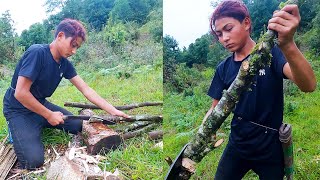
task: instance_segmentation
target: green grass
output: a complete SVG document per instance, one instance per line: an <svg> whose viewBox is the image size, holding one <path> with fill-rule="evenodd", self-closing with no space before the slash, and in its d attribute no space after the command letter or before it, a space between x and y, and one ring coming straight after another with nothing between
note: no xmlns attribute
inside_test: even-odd
<svg viewBox="0 0 320 180"><path fill-rule="evenodd" d="M320 123L319 119L320 115L319 107L320 103L320 91L318 86L317 90L312 93L297 93L293 96L285 96L285 109L284 122L289 123L293 125L294 157L295 179L319 179L320 175L319 168L320 170L320 141L319 137L320 131ZM167 93L164 97L165 106L164 109L164 129L165 133L164 142L165 147L164 152L164 157L170 156L173 160L185 144L189 142L196 132L204 116L211 105L211 99L207 96L205 92L198 87L194 87L194 96L184 96L183 93L179 94L173 93ZM196 165L196 172L190 179L213 179L219 161L228 140L228 136L230 132L230 119L231 115L224 123L218 132L218 139L222 138L226 141L222 145L205 156L201 162ZM318 71L319 62L313 60L312 64L318 80L320 76L320 72ZM259 179L256 174L251 171L242 179ZM165 175L170 167L164 161L163 163ZM205 75L206 79L204 84L210 83L212 77ZM211 70L208 70L202 73L207 73ZM198 85L202 86L203 84Z"/></svg>

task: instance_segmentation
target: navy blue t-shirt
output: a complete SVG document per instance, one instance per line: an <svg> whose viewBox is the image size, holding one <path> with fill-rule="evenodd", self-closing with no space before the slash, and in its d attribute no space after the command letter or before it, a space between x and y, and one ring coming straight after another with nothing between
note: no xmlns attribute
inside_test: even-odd
<svg viewBox="0 0 320 180"><path fill-rule="evenodd" d="M285 58L281 51L277 46L272 49L272 59L271 66L259 70L259 71L255 78L255 82L251 85L250 89L242 94L238 103L233 111L234 116L233 116L231 124L231 132L229 140L230 144L245 158L254 160L259 159L274 159L275 156L280 155L281 157L281 147L279 139L279 135L277 131L270 130L254 124L255 123L272 128L278 130L282 124L283 118L283 78L286 78L283 73L283 68L286 62ZM234 61L234 55L232 55L218 65L215 74L208 92L209 96L217 100L221 99L223 90L228 88L236 77L243 60L241 61Z"/></svg>
<svg viewBox="0 0 320 180"><path fill-rule="evenodd" d="M29 47L20 60L17 65L11 82L11 87L7 91L4 98L4 105L7 110L22 109L26 109L14 96L14 92L16 87L18 76L28 77L32 82L31 86L30 91L33 95L40 103L44 102L46 97L50 97L53 93L59 84L62 78L70 79L76 76L77 74L73 66L70 61L62 57L59 64L54 59L52 55L48 44L36 44Z"/></svg>

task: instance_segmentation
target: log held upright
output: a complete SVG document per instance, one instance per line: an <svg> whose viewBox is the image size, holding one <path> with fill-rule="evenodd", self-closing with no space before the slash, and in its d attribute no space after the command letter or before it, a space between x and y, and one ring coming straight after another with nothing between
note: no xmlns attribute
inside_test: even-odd
<svg viewBox="0 0 320 180"><path fill-rule="evenodd" d="M111 150L114 150L120 146L123 142L123 141L120 135L112 129L100 122L92 123L87 122L89 121L83 121L83 127L82 134L85 144L86 142L88 153L93 154L97 154L101 152L107 152ZM85 109L80 112L81 115L87 115L91 116L95 114L93 111L88 109Z"/></svg>

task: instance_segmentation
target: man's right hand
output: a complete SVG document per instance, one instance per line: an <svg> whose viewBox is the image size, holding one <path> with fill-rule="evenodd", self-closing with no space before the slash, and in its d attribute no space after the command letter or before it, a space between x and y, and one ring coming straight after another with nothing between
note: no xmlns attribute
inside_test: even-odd
<svg viewBox="0 0 320 180"><path fill-rule="evenodd" d="M52 126L56 126L60 124L64 124L63 115L64 114L58 111L56 112L52 112L47 119L47 120Z"/></svg>

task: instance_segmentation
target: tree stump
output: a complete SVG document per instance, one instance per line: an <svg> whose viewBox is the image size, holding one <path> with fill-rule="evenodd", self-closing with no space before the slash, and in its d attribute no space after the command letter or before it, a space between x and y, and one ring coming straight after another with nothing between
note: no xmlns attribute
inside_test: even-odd
<svg viewBox="0 0 320 180"><path fill-rule="evenodd" d="M85 144L86 142L88 153L91 154L97 154L101 152L109 152L110 150L114 150L120 146L123 142L123 141L120 135L112 129L107 126L101 122L90 123L87 121L83 121L83 127L82 134ZM80 111L80 115L87 115L91 116L95 114L94 113L93 111L89 109L85 109Z"/></svg>

